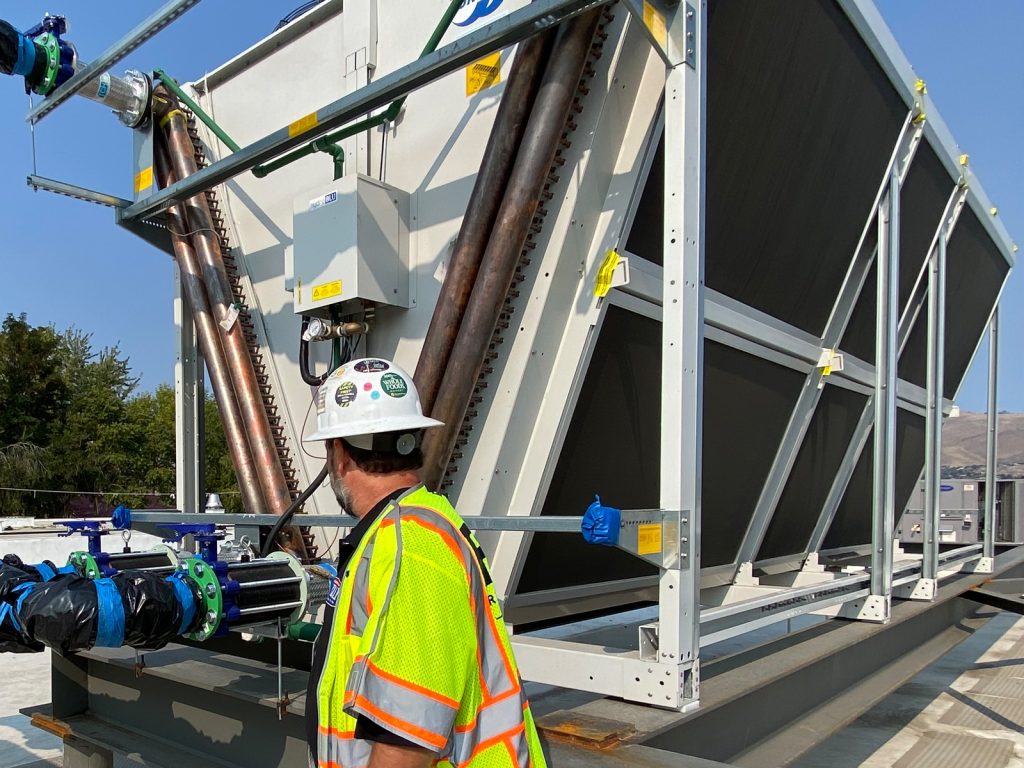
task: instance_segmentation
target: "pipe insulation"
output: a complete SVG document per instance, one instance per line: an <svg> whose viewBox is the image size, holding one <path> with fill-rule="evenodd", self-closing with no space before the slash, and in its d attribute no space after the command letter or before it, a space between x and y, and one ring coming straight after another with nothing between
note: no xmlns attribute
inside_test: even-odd
<svg viewBox="0 0 1024 768"><path fill-rule="evenodd" d="M477 276L431 412L432 417L444 422L444 426L427 431L424 438L424 479L428 487L437 488L447 467L462 425L520 257L565 125L570 107L580 81L603 10L597 8L574 18L562 25L533 106Z"/></svg>
<svg viewBox="0 0 1024 768"><path fill-rule="evenodd" d="M520 45L493 125L462 224L447 265L447 270L421 350L414 378L424 412L431 413L479 271L481 260L491 234L511 171L550 53L556 30L552 29L528 39Z"/></svg>

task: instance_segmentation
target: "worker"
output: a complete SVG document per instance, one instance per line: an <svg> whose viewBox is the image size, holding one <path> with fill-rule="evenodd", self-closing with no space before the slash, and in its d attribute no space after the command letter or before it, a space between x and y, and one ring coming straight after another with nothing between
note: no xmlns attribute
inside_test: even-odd
<svg viewBox="0 0 1024 768"><path fill-rule="evenodd" d="M447 499L426 489L420 479L422 433L442 423L424 416L412 378L392 362L380 358L350 361L330 375L317 392L317 430L305 440L325 442L332 488L343 510L359 520L341 543L337 575L326 604L323 627L314 646L306 706L308 744L313 768L484 768L545 768L546 764L503 621L502 613L481 547Z"/></svg>

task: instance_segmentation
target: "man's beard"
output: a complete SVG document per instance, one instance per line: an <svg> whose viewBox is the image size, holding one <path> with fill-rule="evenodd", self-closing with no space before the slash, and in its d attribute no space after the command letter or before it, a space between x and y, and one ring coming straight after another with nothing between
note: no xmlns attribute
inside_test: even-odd
<svg viewBox="0 0 1024 768"><path fill-rule="evenodd" d="M354 517L356 516L353 510L351 492L349 488L341 478L332 474L331 481L331 487L335 494L337 500L343 511L347 514Z"/></svg>

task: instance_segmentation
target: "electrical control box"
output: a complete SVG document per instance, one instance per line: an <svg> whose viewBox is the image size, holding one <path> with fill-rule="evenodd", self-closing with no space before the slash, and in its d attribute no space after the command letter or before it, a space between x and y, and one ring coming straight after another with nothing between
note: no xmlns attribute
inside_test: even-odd
<svg viewBox="0 0 1024 768"><path fill-rule="evenodd" d="M294 312L329 318L333 309L341 314L358 309L361 305L353 302L360 300L405 308L409 307L409 194L362 174L350 174L323 187L311 190L294 201L293 238Z"/></svg>

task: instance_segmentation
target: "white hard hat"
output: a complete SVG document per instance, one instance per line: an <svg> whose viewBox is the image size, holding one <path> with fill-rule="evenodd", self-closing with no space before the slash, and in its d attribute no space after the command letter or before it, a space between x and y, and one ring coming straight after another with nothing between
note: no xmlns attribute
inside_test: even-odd
<svg viewBox="0 0 1024 768"><path fill-rule="evenodd" d="M366 358L351 361L334 371L319 388L316 398L317 418L317 430L304 441L319 441L335 438L342 438L359 448L378 448L371 436L384 433L392 433L396 439L389 442L393 449L405 455L416 448L418 431L427 427L442 426L441 422L423 415L419 397L411 376L392 362L376 358Z"/></svg>

